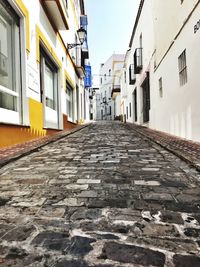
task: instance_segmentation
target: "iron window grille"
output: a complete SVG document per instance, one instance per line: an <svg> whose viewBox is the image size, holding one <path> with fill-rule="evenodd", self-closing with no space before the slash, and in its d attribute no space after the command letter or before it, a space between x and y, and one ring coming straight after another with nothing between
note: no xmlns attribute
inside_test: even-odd
<svg viewBox="0 0 200 267"><path fill-rule="evenodd" d="M163 96L163 86L162 77L160 77L158 81L159 85L159 94L162 99Z"/></svg>
<svg viewBox="0 0 200 267"><path fill-rule="evenodd" d="M185 49L179 57L178 57L179 73L179 77L180 85L182 86L187 83L187 79L188 79L187 75L187 71L186 56L186 51Z"/></svg>
<svg viewBox="0 0 200 267"><path fill-rule="evenodd" d="M143 67L143 61L142 63L143 59L142 52L142 48L136 48L134 55L134 68L135 74L139 74Z"/></svg>
<svg viewBox="0 0 200 267"><path fill-rule="evenodd" d="M134 70L134 66L132 63L129 67L129 84L131 85L135 84L136 78L135 71Z"/></svg>

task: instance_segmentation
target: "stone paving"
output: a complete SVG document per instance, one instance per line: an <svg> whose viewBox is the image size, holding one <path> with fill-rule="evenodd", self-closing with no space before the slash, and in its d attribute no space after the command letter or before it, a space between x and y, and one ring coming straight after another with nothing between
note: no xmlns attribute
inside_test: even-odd
<svg viewBox="0 0 200 267"><path fill-rule="evenodd" d="M178 137L146 127L138 125L132 123L128 123L128 126L133 130L140 133L141 134L155 142L176 155L187 162L194 167L199 171L200 171L200 142L196 142Z"/></svg>
<svg viewBox="0 0 200 267"><path fill-rule="evenodd" d="M126 125L116 122L100 122L87 127L66 137L40 148L39 150L8 164L0 169L0 266L21 267L25 266L32 267L136 267L200 267L200 173L177 157L138 133L132 130Z"/></svg>
<svg viewBox="0 0 200 267"><path fill-rule="evenodd" d="M36 138L35 139L14 145L8 147L0 148L0 167L1 167L10 162L21 157L30 153L31 152L36 151L41 147L51 142L58 140L71 134L85 127L87 127L87 124L83 125L75 125L70 129L66 129L53 134L42 137Z"/></svg>

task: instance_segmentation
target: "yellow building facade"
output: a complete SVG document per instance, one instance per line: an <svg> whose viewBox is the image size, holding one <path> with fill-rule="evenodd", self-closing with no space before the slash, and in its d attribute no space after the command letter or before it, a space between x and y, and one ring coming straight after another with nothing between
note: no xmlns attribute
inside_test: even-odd
<svg viewBox="0 0 200 267"><path fill-rule="evenodd" d="M84 100L84 61L88 56L87 50L83 52L81 46L68 50L68 43L78 43L77 30L81 27L86 27L86 24L82 25L82 17L86 18L83 1L75 0L66 1L62 0L49 1L45 0L34 0L34 2L29 0L0 0L0 112L0 148L5 147L48 135L64 129L75 127L77 123L84 121Z"/></svg>

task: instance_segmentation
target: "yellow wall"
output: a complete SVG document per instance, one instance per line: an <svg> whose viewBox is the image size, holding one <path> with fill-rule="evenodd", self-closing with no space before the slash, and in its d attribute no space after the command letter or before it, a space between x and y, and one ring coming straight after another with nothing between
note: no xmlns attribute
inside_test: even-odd
<svg viewBox="0 0 200 267"><path fill-rule="evenodd" d="M37 138L52 134L57 132L57 130L44 130L43 127L43 108L42 103L36 101L30 98L29 99L29 105L30 123L30 127L25 127L21 126L13 125L0 124L0 148L9 146L21 143Z"/></svg>
<svg viewBox="0 0 200 267"><path fill-rule="evenodd" d="M31 129L34 129L35 133L40 136L46 134L46 130L43 130L43 124L44 126L43 119L43 107L42 103L38 102L37 101L30 98L29 99L29 111L30 121Z"/></svg>

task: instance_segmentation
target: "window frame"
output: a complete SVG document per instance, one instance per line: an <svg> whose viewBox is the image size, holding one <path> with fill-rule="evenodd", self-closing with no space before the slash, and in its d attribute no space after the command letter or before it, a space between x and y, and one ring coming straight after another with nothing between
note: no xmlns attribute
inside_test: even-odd
<svg viewBox="0 0 200 267"><path fill-rule="evenodd" d="M12 6L8 3L4 4L1 0L0 4L2 8L12 20L12 24L10 29L10 35L11 41L16 45L11 46L11 50L9 54L11 55L11 64L10 62L12 80L12 84L9 89L9 85L0 85L0 93L8 95L10 97L17 98L13 101L12 108L7 106L3 107L3 104L0 108L0 113L1 115L0 122L7 123L15 124L19 125L23 123L23 115L22 110L23 106L22 99L22 79L23 81L22 72L22 46L23 48L22 42L22 38L23 34L21 33L22 29L21 25L20 16L18 16ZM9 23L3 15L1 15L2 19L5 23ZM18 68L14 68L17 64Z"/></svg>
<svg viewBox="0 0 200 267"><path fill-rule="evenodd" d="M73 95L74 91L73 88L67 80L66 81L65 95L66 99L66 113L68 117L69 122L70 121L73 121L74 117L74 105L73 101L74 97ZM70 104L70 111L68 108L68 101ZM67 93L70 92L71 94L71 95Z"/></svg>
<svg viewBox="0 0 200 267"><path fill-rule="evenodd" d="M164 97L163 96L163 80L161 76L158 81L159 93L160 98Z"/></svg>
<svg viewBox="0 0 200 267"><path fill-rule="evenodd" d="M54 60L49 54L48 51L42 43L40 43L40 77L41 97L41 101L43 105L44 117L44 128L48 128L57 129L59 128L59 98L58 94L59 86L59 67ZM53 99L54 103L53 104L53 108L47 105L46 95L45 76L45 69L46 65L53 73Z"/></svg>
<svg viewBox="0 0 200 267"><path fill-rule="evenodd" d="M187 65L186 50L185 48L184 51L179 55L178 60L179 77L179 80L180 86L184 86L188 81Z"/></svg>

